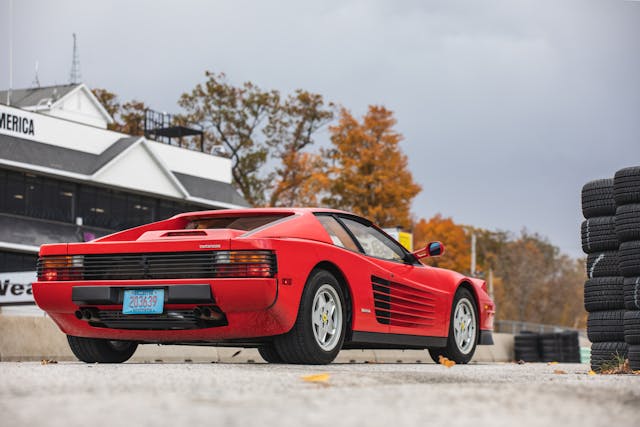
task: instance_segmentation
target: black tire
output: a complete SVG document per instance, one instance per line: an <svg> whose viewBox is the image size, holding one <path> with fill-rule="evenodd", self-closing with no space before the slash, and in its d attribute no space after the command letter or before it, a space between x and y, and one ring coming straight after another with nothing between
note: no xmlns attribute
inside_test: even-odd
<svg viewBox="0 0 640 427"><path fill-rule="evenodd" d="M584 289L584 304L585 308L588 312L592 312L606 310L615 310L624 308L623 278L619 276L614 277L598 277L587 280Z"/></svg>
<svg viewBox="0 0 640 427"><path fill-rule="evenodd" d="M624 332L625 342L630 345L640 345L640 311L636 310L629 310L625 312L624 319Z"/></svg>
<svg viewBox="0 0 640 427"><path fill-rule="evenodd" d="M115 341L104 339L100 339L77 337L68 335L67 339L70 347L75 356L81 361L88 363L122 363L130 359L137 349L138 343L127 341Z"/></svg>
<svg viewBox="0 0 640 427"><path fill-rule="evenodd" d="M524 331L514 337L514 347L515 361L534 362L539 362L540 360L539 338L538 334Z"/></svg>
<svg viewBox="0 0 640 427"><path fill-rule="evenodd" d="M606 251L590 254L587 257L587 270L586 270L588 278L614 276L620 276L620 273L618 264L619 260L618 255L618 251Z"/></svg>
<svg viewBox="0 0 640 427"><path fill-rule="evenodd" d="M640 239L635 241L632 241L621 243L619 250L619 267L620 273L626 277L640 276Z"/></svg>
<svg viewBox="0 0 640 427"><path fill-rule="evenodd" d="M449 331L447 339L447 346L443 348L432 348L428 349L431 358L438 364L440 355L459 364L467 364L472 358L476 350L479 334L479 319L477 307L475 300L470 291L464 288L459 288L454 297L450 315L450 320ZM475 321L475 336L470 338L469 343L470 347L467 349L461 349L455 337L454 324L454 315L459 305L465 305L468 304L473 312L473 318Z"/></svg>
<svg viewBox="0 0 640 427"><path fill-rule="evenodd" d="M640 345L632 345L628 346L628 355L629 365L630 369L636 371L640 370Z"/></svg>
<svg viewBox="0 0 640 427"><path fill-rule="evenodd" d="M589 182L582 187L582 209L584 217L588 219L593 217L614 215L615 213L616 207L613 195L613 179L600 179Z"/></svg>
<svg viewBox="0 0 640 427"><path fill-rule="evenodd" d="M615 202L620 206L633 203L640 203L640 166L635 166L622 169L615 173L614 182L614 187L613 189Z"/></svg>
<svg viewBox="0 0 640 427"><path fill-rule="evenodd" d="M591 349L591 368L595 371L599 371L603 368L612 367L620 361L625 359L627 357L628 347L625 342L600 342L598 343L593 343Z"/></svg>
<svg viewBox="0 0 640 427"><path fill-rule="evenodd" d="M287 333L275 338L274 344L277 351L284 363L305 364L311 364L315 365L331 363L337 356L344 341L347 321L345 299L343 291L338 281L331 273L325 270L314 270L310 275L302 295L297 318L293 328ZM339 328L336 328L338 335L331 339L330 347L324 350L315 335L312 316L313 310L313 303L317 293L322 289L331 293L333 298L339 300L341 320ZM325 316L323 322L327 321Z"/></svg>
<svg viewBox="0 0 640 427"><path fill-rule="evenodd" d="M598 252L618 249L619 242L616 233L614 216L608 216L604 217L597 217L585 220L581 225L581 238L583 251L588 254Z"/></svg>
<svg viewBox="0 0 640 427"><path fill-rule="evenodd" d="M630 277L624 279L623 287L624 295L624 302L626 310L640 310L640 277Z"/></svg>
<svg viewBox="0 0 640 427"><path fill-rule="evenodd" d="M589 339L592 343L601 342L608 342L619 341L624 342L624 316L625 310L612 310L610 311L602 311L589 313L587 323L587 334Z"/></svg>
<svg viewBox="0 0 640 427"><path fill-rule="evenodd" d="M616 211L615 224L616 235L619 242L624 242L636 240L640 240L640 204L631 204L627 205L619 206Z"/></svg>
<svg viewBox="0 0 640 427"><path fill-rule="evenodd" d="M282 358L278 352L273 344L269 344L258 347L258 351L260 355L267 363L276 364L284 362Z"/></svg>
<svg viewBox="0 0 640 427"><path fill-rule="evenodd" d="M577 331L565 331L558 334L561 344L561 362L566 363L580 363L581 356L580 353L579 337Z"/></svg>
<svg viewBox="0 0 640 427"><path fill-rule="evenodd" d="M553 333L545 333L540 335L541 361L546 362L560 362L562 359L562 347L561 342L557 334Z"/></svg>

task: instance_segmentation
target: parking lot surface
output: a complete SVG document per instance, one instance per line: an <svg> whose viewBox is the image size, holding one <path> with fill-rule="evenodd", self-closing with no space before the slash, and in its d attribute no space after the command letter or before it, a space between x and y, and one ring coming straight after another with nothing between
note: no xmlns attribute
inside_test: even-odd
<svg viewBox="0 0 640 427"><path fill-rule="evenodd" d="M89 365L76 362L64 362L43 365L36 362L1 362L0 367L0 426L163 426L167 425L194 426L417 426L421 425L450 426L490 425L495 426L631 426L640 424L640 375L613 376L589 375L588 365L568 364L475 364L448 368L431 364L335 364L326 366L202 363L160 363L109 365Z"/></svg>

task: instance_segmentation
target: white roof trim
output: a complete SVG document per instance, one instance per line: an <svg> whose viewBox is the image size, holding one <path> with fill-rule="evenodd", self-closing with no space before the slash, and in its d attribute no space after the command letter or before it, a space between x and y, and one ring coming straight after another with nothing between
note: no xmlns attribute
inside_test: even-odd
<svg viewBox="0 0 640 427"><path fill-rule="evenodd" d="M91 175L90 179L99 183L98 175L111 166L117 163L119 159L125 156L136 146L141 145L160 169L160 170L177 189L186 200L189 196L189 194L185 188L167 167L158 157L148 145L147 140L143 137L139 137L136 141L112 159Z"/></svg>
<svg viewBox="0 0 640 427"><path fill-rule="evenodd" d="M0 165L4 165L30 171L40 172L45 174L69 178L77 180L87 181L91 181L91 177L88 175L65 171L48 167L35 165L27 163L13 161L5 159L0 158Z"/></svg>
<svg viewBox="0 0 640 427"><path fill-rule="evenodd" d="M89 98L94 105L101 113L109 124L114 123L114 119L107 111L97 98L93 94L91 90L83 83L81 83L75 88L70 91L62 97L55 101L51 106L45 109L52 109L60 103L65 99L78 91L83 91Z"/></svg>
<svg viewBox="0 0 640 427"><path fill-rule="evenodd" d="M227 209L248 209L248 207L239 205L222 202L217 201L213 201L199 197L189 196L186 200L196 203L203 204L214 207L219 207Z"/></svg>
<svg viewBox="0 0 640 427"><path fill-rule="evenodd" d="M8 249L23 252L34 253L38 253L40 249L40 247L38 246L26 245L0 241L0 248L4 249Z"/></svg>
<svg viewBox="0 0 640 427"><path fill-rule="evenodd" d="M130 187L124 187L119 185L107 184L95 179L90 175L81 174L48 167L13 161L0 158L0 165L4 165L29 172L29 171L46 174L51 176L68 178L90 184L95 184L125 191L134 191L140 193L157 196L166 197L166 195L134 188ZM180 200L187 200L187 198L182 199L173 197L169 199Z"/></svg>
<svg viewBox="0 0 640 427"><path fill-rule="evenodd" d="M43 173L49 175L69 178L75 180L106 185L97 179L96 175L112 164L134 147L141 143L144 147L158 165L163 173L175 184L178 189L184 196L183 200L201 204L208 206L235 209L244 209L248 207L229 203L211 200L199 197L191 196L186 189L180 182L158 157L153 153L153 149L149 146L144 137L140 137L136 142L132 144L100 168L92 175L81 174L48 167L13 161L0 158L0 164L18 169ZM141 191L134 188L112 185L108 186L128 190ZM156 194L143 191L143 193L152 194Z"/></svg>
<svg viewBox="0 0 640 427"><path fill-rule="evenodd" d="M149 145L146 139L143 136L142 140L142 144L145 149L150 155L170 181L176 186L182 195L186 198L190 197L190 195L186 189L178 179L173 174L162 160L155 154L153 150Z"/></svg>

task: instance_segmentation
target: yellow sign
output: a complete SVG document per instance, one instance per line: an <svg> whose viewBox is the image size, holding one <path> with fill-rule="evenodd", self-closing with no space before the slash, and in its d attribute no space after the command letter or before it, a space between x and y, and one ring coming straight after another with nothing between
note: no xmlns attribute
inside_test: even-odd
<svg viewBox="0 0 640 427"><path fill-rule="evenodd" d="M408 250L413 252L413 247L412 243L413 237L411 233L399 231L398 234L398 242Z"/></svg>

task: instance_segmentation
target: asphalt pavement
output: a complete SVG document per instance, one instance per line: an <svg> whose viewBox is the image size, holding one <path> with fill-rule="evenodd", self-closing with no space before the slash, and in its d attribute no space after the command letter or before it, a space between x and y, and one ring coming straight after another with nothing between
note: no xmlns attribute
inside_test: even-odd
<svg viewBox="0 0 640 427"><path fill-rule="evenodd" d="M77 362L63 362L44 365L38 362L1 362L0 367L0 426L81 426L85 427L152 426L324 426L510 426L579 427L602 426L630 427L640 425L640 375L589 375L589 366L577 364L476 364L448 367L431 364L334 364L327 366L203 363L129 363L118 365L90 365Z"/></svg>

